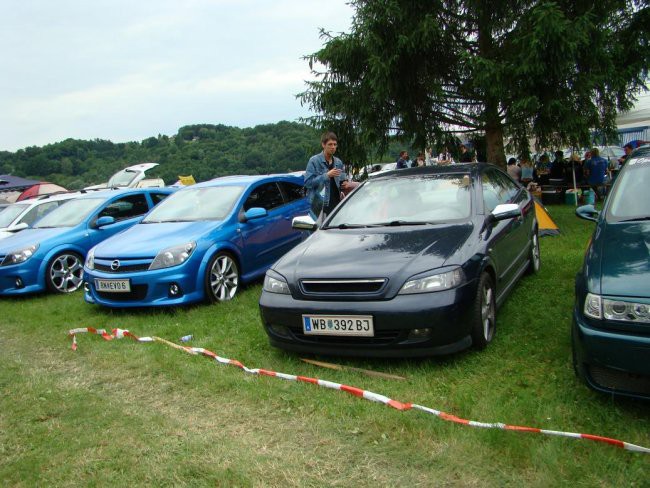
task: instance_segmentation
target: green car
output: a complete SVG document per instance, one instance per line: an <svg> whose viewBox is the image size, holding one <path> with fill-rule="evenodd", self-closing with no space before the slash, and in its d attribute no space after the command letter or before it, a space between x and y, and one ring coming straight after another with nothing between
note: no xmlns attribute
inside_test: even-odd
<svg viewBox="0 0 650 488"><path fill-rule="evenodd" d="M586 253L583 266L576 278L576 295L572 331L573 361L575 371L592 389L612 394L650 399L650 146L645 146L636 150L624 166L616 180L600 213L591 204L580 207L575 211L579 217L595 221L597 225Z"/></svg>

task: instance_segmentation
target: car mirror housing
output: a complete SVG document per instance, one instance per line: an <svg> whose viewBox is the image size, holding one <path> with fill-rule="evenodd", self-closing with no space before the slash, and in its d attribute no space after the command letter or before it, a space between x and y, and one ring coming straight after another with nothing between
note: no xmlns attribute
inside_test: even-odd
<svg viewBox="0 0 650 488"><path fill-rule="evenodd" d="M578 207L575 212L577 216L582 219L596 222L598 221L598 217L601 213L595 209L594 205L589 204Z"/></svg>
<svg viewBox="0 0 650 488"><path fill-rule="evenodd" d="M11 232L16 232L29 228L29 226L27 223L23 222L22 222L12 226L8 229L7 230Z"/></svg>
<svg viewBox="0 0 650 488"><path fill-rule="evenodd" d="M247 221L264 217L266 217L268 214L267 210L263 208L259 207L253 207L249 209L244 213L244 221Z"/></svg>
<svg viewBox="0 0 650 488"><path fill-rule="evenodd" d="M513 218L521 217L521 210L517 204L500 204L495 207L491 214L493 220L498 221Z"/></svg>
<svg viewBox="0 0 650 488"><path fill-rule="evenodd" d="M99 218L96 220L95 225L96 228L100 228L114 223L115 222L115 218L110 216L103 216Z"/></svg>
<svg viewBox="0 0 650 488"><path fill-rule="evenodd" d="M303 216L299 216L294 218L292 222L292 228L296 230L300 230L315 231L317 228L316 222L308 214Z"/></svg>

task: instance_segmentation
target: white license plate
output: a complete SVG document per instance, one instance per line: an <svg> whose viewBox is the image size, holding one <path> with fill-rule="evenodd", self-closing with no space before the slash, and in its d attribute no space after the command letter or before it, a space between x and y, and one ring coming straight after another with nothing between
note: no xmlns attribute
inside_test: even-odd
<svg viewBox="0 0 650 488"><path fill-rule="evenodd" d="M361 336L374 337L374 330L373 317L364 315L335 315L331 316L325 315L302 315L303 323L303 330L306 335L322 335L345 336Z"/></svg>
<svg viewBox="0 0 650 488"><path fill-rule="evenodd" d="M131 291L130 280L126 279L122 280L111 280L95 279L95 287L97 291L102 292L125 293Z"/></svg>

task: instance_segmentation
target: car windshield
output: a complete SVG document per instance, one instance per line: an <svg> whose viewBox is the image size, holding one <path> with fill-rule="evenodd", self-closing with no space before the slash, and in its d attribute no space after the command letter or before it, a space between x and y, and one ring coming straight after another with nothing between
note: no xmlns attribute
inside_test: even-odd
<svg viewBox="0 0 650 488"><path fill-rule="evenodd" d="M609 200L606 217L607 221L643 220L650 219L650 200L648 197L648 190L650 187L650 157L645 157L642 162L640 159L629 161L624 171L619 175L611 193L608 198Z"/></svg>
<svg viewBox="0 0 650 488"><path fill-rule="evenodd" d="M439 174L435 175L417 175L405 177L370 179L345 201L343 205L327 224L327 227L342 227L396 225L435 223L464 219L470 216L471 205L469 175L458 175Z"/></svg>
<svg viewBox="0 0 650 488"><path fill-rule="evenodd" d="M9 226L18 216L28 208L29 204L13 204L3 209L0 213L0 228L4 228Z"/></svg>
<svg viewBox="0 0 650 488"><path fill-rule="evenodd" d="M112 176L109 181L108 184L109 187L128 187L140 172L127 169L123 169L125 170L120 171Z"/></svg>
<svg viewBox="0 0 650 488"><path fill-rule="evenodd" d="M221 186L217 187L192 188L177 192L166 199L156 207L142 222L144 224L166 222L177 222L211 220L223 220L229 213L243 190L243 186Z"/></svg>
<svg viewBox="0 0 650 488"><path fill-rule="evenodd" d="M67 201L59 207L53 210L38 221L34 228L72 227L80 223L99 206L107 200L104 198L86 198L82 199L76 199Z"/></svg>

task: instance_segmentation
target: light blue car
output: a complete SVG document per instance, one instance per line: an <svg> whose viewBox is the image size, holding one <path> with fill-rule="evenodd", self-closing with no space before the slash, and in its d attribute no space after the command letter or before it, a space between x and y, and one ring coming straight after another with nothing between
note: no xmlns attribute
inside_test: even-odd
<svg viewBox="0 0 650 488"><path fill-rule="evenodd" d="M49 290L53 292L68 293L79 289L82 284L84 259L89 249L104 240L138 223L147 212L175 190L168 188L93 191L65 203L37 221L33 227L0 241L0 295L21 295Z"/></svg>
<svg viewBox="0 0 650 488"><path fill-rule="evenodd" d="M173 306L207 300L213 302L230 300L235 296L241 283L260 278L273 263L302 240L304 234L292 228L292 218L307 213L309 206L304 194L302 176L292 175L222 177L181 189L155 209L140 223L121 234L99 244L89 252L85 265L85 301L111 307Z"/></svg>

